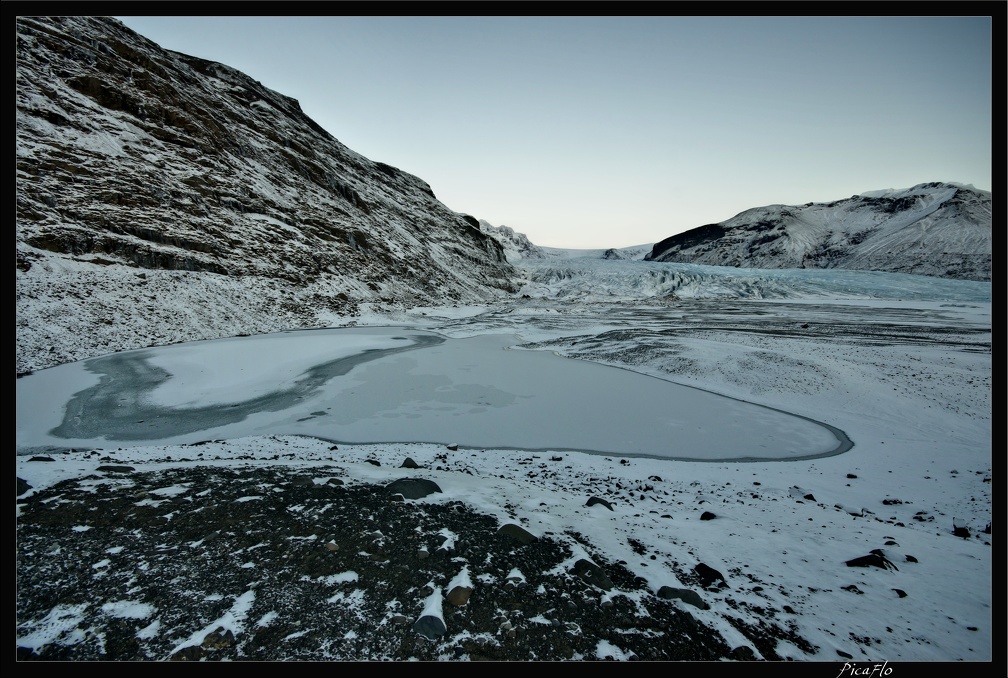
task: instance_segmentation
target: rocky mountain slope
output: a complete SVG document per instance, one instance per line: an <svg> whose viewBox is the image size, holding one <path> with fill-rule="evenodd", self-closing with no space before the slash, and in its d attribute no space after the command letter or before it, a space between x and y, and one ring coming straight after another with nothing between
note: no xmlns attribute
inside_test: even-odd
<svg viewBox="0 0 1008 678"><path fill-rule="evenodd" d="M702 226L657 242L646 260L754 268L832 268L907 273L955 279L991 281L992 251L992 209L990 192L950 183L925 183L903 190L871 192L828 203L810 203L800 206L771 205L747 210L721 223Z"/></svg>
<svg viewBox="0 0 1008 678"><path fill-rule="evenodd" d="M305 115L295 101L224 65L165 50L108 17L19 17L16 22L16 349L18 373L114 350L180 341L329 324L356 313L361 303L388 307L483 302L514 291L514 273L499 242L482 231L477 219L449 210L422 179L354 153Z"/></svg>

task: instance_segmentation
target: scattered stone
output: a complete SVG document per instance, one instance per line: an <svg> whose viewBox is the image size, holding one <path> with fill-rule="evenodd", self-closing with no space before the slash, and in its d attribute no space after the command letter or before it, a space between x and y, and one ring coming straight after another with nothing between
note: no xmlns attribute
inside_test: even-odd
<svg viewBox="0 0 1008 678"><path fill-rule="evenodd" d="M804 496L803 498L809 501L815 502L817 500L816 499L813 494L810 493L805 495Z"/></svg>
<svg viewBox="0 0 1008 678"><path fill-rule="evenodd" d="M340 486L344 485L344 481L338 478L329 478L326 483L327 485L336 486Z"/></svg>
<svg viewBox="0 0 1008 678"><path fill-rule="evenodd" d="M40 462L53 462L56 460L49 456L33 456L27 460L32 463L33 461Z"/></svg>
<svg viewBox="0 0 1008 678"><path fill-rule="evenodd" d="M16 496L20 497L33 487L27 483L27 481L17 476L17 494Z"/></svg>
<svg viewBox="0 0 1008 678"><path fill-rule="evenodd" d="M844 651L837 649L836 651L837 655L847 659L852 659L853 657L854 656Z"/></svg>
<svg viewBox="0 0 1008 678"><path fill-rule="evenodd" d="M291 484L298 487L310 487L315 485L314 477L309 476L298 476L291 480Z"/></svg>
<svg viewBox="0 0 1008 678"><path fill-rule="evenodd" d="M608 501L604 499L600 498L596 496L591 496L587 501L585 505L589 507L598 504L600 504L612 511L614 510L612 504Z"/></svg>
<svg viewBox="0 0 1008 678"><path fill-rule="evenodd" d="M845 476L849 479L856 479L858 476L852 473L849 473Z"/></svg>
<svg viewBox="0 0 1008 678"><path fill-rule="evenodd" d="M844 590L859 594L863 594L863 592L854 584L846 586L840 587Z"/></svg>
<svg viewBox="0 0 1008 678"><path fill-rule="evenodd" d="M416 469L421 467L411 458L407 457L401 465L400 468L405 468Z"/></svg>
<svg viewBox="0 0 1008 678"><path fill-rule="evenodd" d="M447 444L446 448L451 451L457 451L458 449L458 444L452 443L454 444Z"/></svg>
<svg viewBox="0 0 1008 678"><path fill-rule="evenodd" d="M339 545L332 541L325 544L326 549L331 552L339 551Z"/></svg>
<svg viewBox="0 0 1008 678"><path fill-rule="evenodd" d="M367 460L365 460L367 464L368 463L374 466L379 467L381 466L380 462L376 460L370 459Z"/></svg>
<svg viewBox="0 0 1008 678"><path fill-rule="evenodd" d="M896 588L891 589L896 592L899 598L903 598L908 596L906 595L908 595L904 590Z"/></svg>
<svg viewBox="0 0 1008 678"><path fill-rule="evenodd" d="M971 534L967 526L959 524L957 520L953 519L953 535L967 539L970 538Z"/></svg>
<svg viewBox="0 0 1008 678"><path fill-rule="evenodd" d="M911 555L907 554L906 556L905 554L905 561L908 562L915 563L919 562L917 558Z"/></svg>
<svg viewBox="0 0 1008 678"><path fill-rule="evenodd" d="M700 517L700 520L707 521L715 519L716 515L711 512L705 510Z"/></svg>

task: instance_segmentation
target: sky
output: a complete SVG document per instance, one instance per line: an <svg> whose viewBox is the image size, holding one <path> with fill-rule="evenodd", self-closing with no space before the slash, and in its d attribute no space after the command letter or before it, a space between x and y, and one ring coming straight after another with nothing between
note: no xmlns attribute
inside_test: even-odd
<svg viewBox="0 0 1008 678"><path fill-rule="evenodd" d="M421 177L448 208L524 234L539 246L588 249L644 245L702 225L723 221L753 206L831 201L868 191L905 188L931 181L956 182L991 191L992 137L992 18L983 16L793 17L276 16L121 16L124 24L165 48L234 66L273 90L297 99L305 113L353 151Z"/></svg>
<svg viewBox="0 0 1008 678"><path fill-rule="evenodd" d="M783 620L821 650L814 658L783 642L777 653L799 661L992 661L994 617L994 552L984 528L992 517L991 352L971 348L991 327L990 282L943 286L925 277L834 271L795 271L791 297L775 300L701 300L698 307L682 303L642 313L642 287L626 277L618 305L567 297L531 282L534 298L498 309L433 307L359 317L357 327L189 343L148 350L148 360L172 376L139 392L127 389L115 393L125 409L145 401L170 410L240 403L299 381L308 365L402 345L404 337L436 335L446 339L359 363L292 408L236 427L206 428L200 461L173 436L161 432L149 440L99 440L106 453L141 472L210 464L312 466L316 485L337 477L347 483L387 483L406 474L435 481L443 492L410 502L460 502L503 523L516 521L535 535L585 535L592 548L569 538L574 557L620 559L653 590L682 584L672 568L633 552L631 542L682 563L703 562L728 576L728 591L700 591L711 609L683 608L721 632L732 647L749 642L726 620L758 605L791 610ZM69 363L17 379L16 475L33 487L19 502L63 479L78 478L82 487L137 492L128 479L103 478L89 443L46 463L29 461L29 447L43 440L73 393L98 381L98 373ZM284 622L281 610L250 614L260 589L214 591L212 613L195 626L172 627L172 602L145 603L144 592L123 587L114 599L90 601L106 624L134 624L139 644L162 634L174 652L196 644L220 626L242 642L262 627ZM646 456L631 447L637 412L652 416L659 397L669 419L689 411L689 426L706 429L722 449L744 449L772 435L815 448L812 419L842 430L855 445L843 453L812 458L745 461L670 458L692 444L688 436L660 435L660 455ZM17 644L29 647L86 642L94 617L75 593L74 605L55 604L49 614L18 619ZM594 411L584 411L583 391L596 391L628 419L606 443L628 447L592 453L573 450ZM501 418L489 434L480 410L542 411L554 423L545 449L530 449L522 427ZM338 449L300 421L306 410L330 422L335 438L352 432L352 419L387 422L390 439L339 441ZM131 540L110 541L94 575L130 578ZM174 516L185 509L188 484L167 480L141 500ZM329 604L354 605L356 572L347 570L308 584L336 592ZM442 607L446 580L410 614L440 616L447 627L445 642L466 636ZM428 440L403 439L403 423L427 417L447 426ZM599 492L600 488L654 486L641 494L615 492L613 510L584 501ZM895 569L847 567L845 563L880 547ZM536 369L503 382L486 361L504 369L537 357ZM758 271L719 270L723 284L750 288ZM593 655L574 659L630 658L624 647L600 640ZM640 262L585 260L583 266L636 271L647 280ZM809 340L793 330L805 323L830 327L829 337ZM457 563L463 581L482 583L480 563ZM336 406L339 392L352 392L360 407L349 416ZM792 433L764 430L771 414L796 424ZM538 632L545 620L532 618L516 623L518 633ZM94 415L108 431L118 430L110 409ZM819 292L808 293L808 274L819 274ZM64 529L98 535L86 521ZM953 536L953 524L968 526L970 539ZM599 604L623 593L597 591ZM400 468L407 455L425 469ZM717 514L711 522L698 519L706 508ZM616 388L621 379L634 380L635 388ZM251 557L242 567L268 567ZM567 398L550 391L566 384ZM653 381L662 393L638 386Z"/></svg>

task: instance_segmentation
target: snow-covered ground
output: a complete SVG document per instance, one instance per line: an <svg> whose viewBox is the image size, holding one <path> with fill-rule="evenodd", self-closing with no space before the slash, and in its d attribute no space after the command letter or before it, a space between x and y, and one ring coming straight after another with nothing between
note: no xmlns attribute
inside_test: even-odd
<svg viewBox="0 0 1008 678"><path fill-rule="evenodd" d="M728 619L770 609L816 650L778 641L775 655L793 660L868 663L887 661L991 661L994 657L994 595L991 308L991 285L914 276L832 271L764 271L571 257L522 260L526 286L515 299L485 307L424 308L345 319L355 329L293 333L180 345L153 350L129 369L148 372L147 387L125 389L120 397L130 414L248 407L246 418L184 433L115 420L113 397L91 415L123 435L102 441L102 423L69 421L64 408L76 393L99 393L100 361L40 370L17 381L17 475L32 487L19 501L64 479L93 477L101 462L95 448L140 471L200 465L305 466L331 464L345 482L386 484L407 474L435 481L442 491L409 503L454 503L566 542L577 559L600 553L646 580L651 590L686 586L681 573L702 562L724 575L727 586L699 591L710 609L687 608L697 620L718 630L731 647L753 645ZM55 606L47 617L17 618L17 645L33 648L84 641L73 606ZM386 355L330 373L298 392L315 365L398 345L411 336L439 336L444 342ZM197 644L219 626L238 636L255 623L247 614L249 592L220 591L234 600L231 611L178 642ZM126 590L120 600L100 601L110 615L135 621L138 639L158 633L159 610L132 604ZM442 598L458 581L436 585L415 615L443 617ZM278 412L248 404L280 388L294 395ZM600 639L590 659L629 658L612 640ZM459 572L478 596L481 563L469 562ZM30 461L32 454L61 447L61 439L71 451L53 455L55 462ZM778 445L782 454L733 454L757 445ZM833 429L850 438L851 449L823 456L838 440ZM847 565L874 552L881 567ZM197 460L186 443L209 439ZM591 496L604 497L612 507L585 504ZM404 456L416 461L422 469L399 468ZM186 487L165 486L160 494L186 493ZM448 617L446 640L460 632ZM101 566L115 568L116 552ZM592 549L568 535L583 535Z"/></svg>

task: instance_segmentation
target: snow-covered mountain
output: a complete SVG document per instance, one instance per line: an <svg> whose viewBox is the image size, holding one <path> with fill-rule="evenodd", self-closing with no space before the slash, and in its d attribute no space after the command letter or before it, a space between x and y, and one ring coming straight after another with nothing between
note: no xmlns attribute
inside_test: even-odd
<svg viewBox="0 0 1008 678"><path fill-rule="evenodd" d="M429 185L419 178L351 151L303 113L297 101L267 88L233 68L160 48L114 19L98 17L18 17L16 24L16 281L18 372L110 351L177 341L332 324L333 318L354 314L362 303L396 308L427 304L479 303L514 290L514 272L497 241L482 232L475 218L456 213L438 201Z"/></svg>
<svg viewBox="0 0 1008 678"><path fill-rule="evenodd" d="M908 273L947 278L990 281L992 261L992 212L990 192L952 183L928 183L901 190L873 191L828 203L809 203L799 206L773 205L749 209L721 223L701 226L657 242L646 259L653 261L676 262L764 269L801 268L831 268Z"/></svg>
<svg viewBox="0 0 1008 678"><path fill-rule="evenodd" d="M500 243L508 261L513 263L523 259L538 259L545 258L550 255L542 248L532 243L524 233L517 233L513 228L503 225L495 226L486 221L481 219L479 223L480 230L491 236Z"/></svg>

